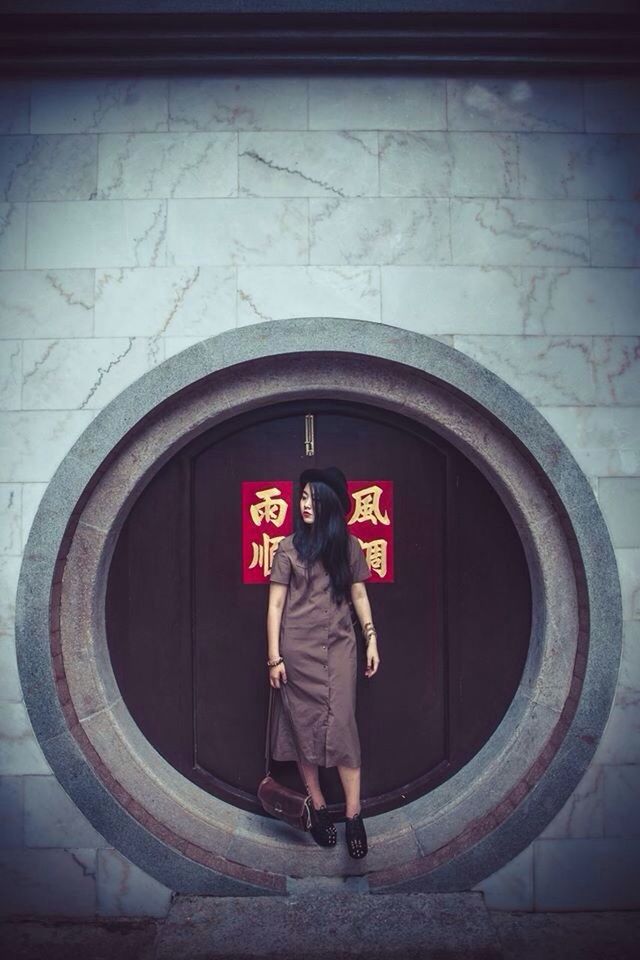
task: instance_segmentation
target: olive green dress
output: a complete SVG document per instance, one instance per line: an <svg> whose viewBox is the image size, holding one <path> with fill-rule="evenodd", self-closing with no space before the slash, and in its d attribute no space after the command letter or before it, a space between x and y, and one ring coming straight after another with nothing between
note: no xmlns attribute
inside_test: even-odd
<svg viewBox="0 0 640 960"><path fill-rule="evenodd" d="M349 604L343 600L338 606L331 598L329 576L320 560L316 561L307 580L305 566L293 546L293 534L280 541L273 558L270 581L289 585L281 621L279 651L285 662L288 699L303 759L308 763L328 767L339 765L358 767L361 763L360 741L355 716L357 668L356 642ZM283 708L280 695L276 691L273 704L271 754L275 760L296 760L297 756L288 717ZM350 563L354 582L365 581L371 575L363 550L355 536L349 535Z"/></svg>

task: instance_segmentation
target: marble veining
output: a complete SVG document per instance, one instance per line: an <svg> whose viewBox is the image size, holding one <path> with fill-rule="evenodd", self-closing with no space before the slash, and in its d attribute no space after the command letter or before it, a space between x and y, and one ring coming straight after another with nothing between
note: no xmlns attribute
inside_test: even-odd
<svg viewBox="0 0 640 960"><path fill-rule="evenodd" d="M25 266L26 211L28 206L23 202L5 203L0 202L0 270L18 269Z"/></svg>
<svg viewBox="0 0 640 960"><path fill-rule="evenodd" d="M23 388L23 404L27 409L50 408L55 404L62 408L79 409L100 408L126 386L164 358L162 342L158 339L136 338L129 336L125 338L104 338L44 341L25 341Z"/></svg>
<svg viewBox="0 0 640 960"><path fill-rule="evenodd" d="M93 297L94 275L92 270L43 270L35 271L13 270L0 271L0 336L34 338L45 336L67 336L90 335L93 331Z"/></svg>
<svg viewBox="0 0 640 960"><path fill-rule="evenodd" d="M578 201L531 201L504 199L497 200L451 200L451 221L453 262L499 264L520 263L524 265L577 265L589 263L589 233L586 203Z"/></svg>
<svg viewBox="0 0 640 960"><path fill-rule="evenodd" d="M33 79L31 86L31 104L30 125L31 133L63 133L132 132L166 130L168 122L167 80L163 78L64 78Z"/></svg>
<svg viewBox="0 0 640 960"><path fill-rule="evenodd" d="M593 266L613 266L640 267L640 202L588 200L591 247L591 262Z"/></svg>
<svg viewBox="0 0 640 960"><path fill-rule="evenodd" d="M455 347L472 356L522 392L534 404L583 404L587 406L613 404L640 405L640 337L584 337L554 337L534 336L518 337L485 335L476 337L455 335L454 340Z"/></svg>
<svg viewBox="0 0 640 960"><path fill-rule="evenodd" d="M70 200L95 198L97 167L97 138L93 136L76 136L55 134L51 135L0 137L0 198L6 201Z"/></svg>
<svg viewBox="0 0 640 960"><path fill-rule="evenodd" d="M20 387L22 368L22 341L12 340L0 341L0 409L18 409L20 405Z"/></svg>
<svg viewBox="0 0 640 960"><path fill-rule="evenodd" d="M310 256L313 263L323 264L350 263L416 263L445 262L450 260L448 201L440 200L382 198L384 199L326 200L310 200Z"/></svg>
<svg viewBox="0 0 640 960"><path fill-rule="evenodd" d="M174 77L168 83L169 106L169 129L180 131L251 130L290 130L305 129L307 125L307 81L302 78L292 77Z"/></svg>
<svg viewBox="0 0 640 960"><path fill-rule="evenodd" d="M631 135L589 134L532 134L518 134L518 149L521 196L531 198L630 200L640 198L640 137Z"/></svg>
<svg viewBox="0 0 640 960"><path fill-rule="evenodd" d="M522 303L523 317L523 334L557 333L630 335L638 331L638 309L640 305L640 271L616 268L603 268L596 270L578 267L552 267L526 268L522 269L523 293Z"/></svg>
<svg viewBox="0 0 640 960"><path fill-rule="evenodd" d="M194 266L157 268L126 268L96 271L95 286L95 335L102 337L127 335L148 336L157 341L164 337L211 335L235 325L236 305L236 272L232 266L214 267L199 264ZM137 304L134 312L130 308L131 303Z"/></svg>
<svg viewBox="0 0 640 960"><path fill-rule="evenodd" d="M446 88L444 79L432 77L322 76L309 78L309 129L348 129L352 130L393 129L446 129Z"/></svg>
<svg viewBox="0 0 640 960"><path fill-rule="evenodd" d="M236 200L170 200L167 257L167 265L180 265L201 264L216 265L249 263L268 264L306 263L308 255L307 201L303 199L268 199L250 200L241 198Z"/></svg>
<svg viewBox="0 0 640 960"><path fill-rule="evenodd" d="M495 909L625 909L637 868L640 710L640 543L637 521L640 468L640 80L633 78L305 76L181 76L0 80L0 799L4 813L0 866L11 878L9 907L106 916L165 916L172 892L109 847L54 780L25 710L14 645L15 597L23 550L41 499L67 450L108 402L163 360L210 336L283 319L321 316L370 321L431 336L474 358L530 400L564 440L598 496L615 546L626 623L618 690L601 742L582 782L536 841L478 887Z"/></svg>
<svg viewBox="0 0 640 960"><path fill-rule="evenodd" d="M549 132L563 130L583 130L583 101L582 82L573 79L517 78L491 78L447 79L447 99L449 128L455 130L487 130L518 131L541 130Z"/></svg>
<svg viewBox="0 0 640 960"><path fill-rule="evenodd" d="M193 132L187 137L179 133L103 134L99 135L99 167L97 187L97 199L199 197L228 197L237 195L237 179L236 162L237 146L236 135L232 133L207 133Z"/></svg>
<svg viewBox="0 0 640 960"><path fill-rule="evenodd" d="M27 266L33 269L108 266L164 266L167 228L167 200L84 201L45 202L28 204Z"/></svg>
<svg viewBox="0 0 640 960"><path fill-rule="evenodd" d="M349 315L356 318L376 321L380 319L381 300L379 270L374 267L345 266L331 267L318 266L266 267L260 266L238 268L238 326L289 316L293 317L316 314L327 316Z"/></svg>
<svg viewBox="0 0 640 960"><path fill-rule="evenodd" d="M293 133L240 133L239 138L239 164L240 194L248 196L366 196L378 194L378 140L375 132L354 133L349 131L325 132L310 131Z"/></svg>
<svg viewBox="0 0 640 960"><path fill-rule="evenodd" d="M14 483L1 483L0 488L0 555L20 555L22 550L22 486ZM0 639L9 644L13 650L12 638L7 637ZM2 677L4 671L0 670L0 682Z"/></svg>
<svg viewBox="0 0 640 960"><path fill-rule="evenodd" d="M423 133L402 131L380 134L380 164L381 194L391 196L434 196L439 197L460 196L464 197L483 196L518 196L518 144L514 134L437 132Z"/></svg>

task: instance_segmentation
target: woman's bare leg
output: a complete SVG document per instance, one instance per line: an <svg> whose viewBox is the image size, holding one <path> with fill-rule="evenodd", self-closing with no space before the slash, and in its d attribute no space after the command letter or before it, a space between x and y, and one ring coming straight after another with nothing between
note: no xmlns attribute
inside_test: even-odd
<svg viewBox="0 0 640 960"><path fill-rule="evenodd" d="M319 782L318 765L303 763L297 760L298 769L303 780L307 785L312 799L313 805L316 809L326 804Z"/></svg>
<svg viewBox="0 0 640 960"><path fill-rule="evenodd" d="M346 817L352 817L361 810L360 795L360 777L361 767L354 768L346 766L339 765L337 767L344 791L346 803Z"/></svg>

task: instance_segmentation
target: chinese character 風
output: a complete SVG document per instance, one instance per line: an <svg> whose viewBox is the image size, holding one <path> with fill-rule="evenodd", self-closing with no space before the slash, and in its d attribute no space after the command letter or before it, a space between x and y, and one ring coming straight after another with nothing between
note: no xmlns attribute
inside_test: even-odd
<svg viewBox="0 0 640 960"><path fill-rule="evenodd" d="M380 504L380 499L383 491L381 487L375 484L368 487L355 491L352 495L356 503L353 515L349 521L349 525L359 522L366 521L376 524L380 523L384 525L390 525L390 520L386 511L382 516Z"/></svg>

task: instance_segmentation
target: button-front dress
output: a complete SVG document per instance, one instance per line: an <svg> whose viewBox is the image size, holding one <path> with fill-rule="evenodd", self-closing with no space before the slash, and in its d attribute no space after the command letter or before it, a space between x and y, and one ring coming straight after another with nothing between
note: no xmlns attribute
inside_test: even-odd
<svg viewBox="0 0 640 960"><path fill-rule="evenodd" d="M308 763L328 767L339 765L359 767L361 763L360 741L355 717L357 668L356 640L348 602L344 600L338 605L333 601L330 590L330 579L320 559L314 562L308 580L304 562L298 555L293 543L293 534L280 541L273 558L270 581L288 585L280 630L279 651L285 662L288 700L303 759ZM297 760L297 755L288 717L283 708L280 696L275 694L272 713L272 757L277 760ZM353 582L362 582L371 576L362 547L355 536L349 534L349 553Z"/></svg>

